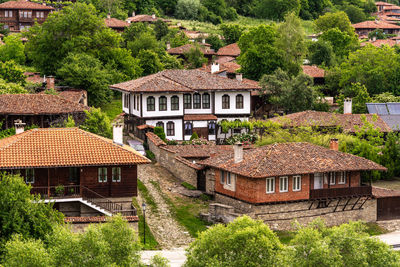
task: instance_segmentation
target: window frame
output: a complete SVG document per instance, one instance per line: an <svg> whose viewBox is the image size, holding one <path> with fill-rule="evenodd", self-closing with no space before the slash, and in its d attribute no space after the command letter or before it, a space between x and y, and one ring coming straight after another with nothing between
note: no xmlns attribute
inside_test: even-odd
<svg viewBox="0 0 400 267"><path fill-rule="evenodd" d="M106 183L108 179L106 178L108 178L107 171L107 167L99 167L98 170L98 182L101 183Z"/></svg>
<svg viewBox="0 0 400 267"><path fill-rule="evenodd" d="M126 108L130 109L130 94L128 93L124 93L124 108Z"/></svg>
<svg viewBox="0 0 400 267"><path fill-rule="evenodd" d="M203 93L202 98L202 108L205 109L210 109L210 94L208 93Z"/></svg>
<svg viewBox="0 0 400 267"><path fill-rule="evenodd" d="M226 183L227 185L231 185L232 183L232 174L229 172L227 172L226 179Z"/></svg>
<svg viewBox="0 0 400 267"><path fill-rule="evenodd" d="M266 193L269 194L275 193L275 177L270 177L266 178ZM269 185L270 182L273 184L271 185L272 191L269 191L268 188L270 184Z"/></svg>
<svg viewBox="0 0 400 267"><path fill-rule="evenodd" d="M139 111L140 109L140 97L141 96L137 95L137 109L135 110Z"/></svg>
<svg viewBox="0 0 400 267"><path fill-rule="evenodd" d="M179 110L179 97L177 95L173 95L170 100L171 102L171 110L174 111Z"/></svg>
<svg viewBox="0 0 400 267"><path fill-rule="evenodd" d="M225 183L225 171L221 170L220 171L220 184L224 185Z"/></svg>
<svg viewBox="0 0 400 267"><path fill-rule="evenodd" d="M346 184L347 182L347 175L345 171L341 172L338 172L340 175L338 179L337 178L338 182L336 183L341 184Z"/></svg>
<svg viewBox="0 0 400 267"><path fill-rule="evenodd" d="M33 168L29 168L25 170L25 183L28 184L34 184L35 182L35 169Z"/></svg>
<svg viewBox="0 0 400 267"><path fill-rule="evenodd" d="M208 123L208 135L215 135L216 133L216 123L215 121L211 121L209 122ZM211 126L213 127L210 127Z"/></svg>
<svg viewBox="0 0 400 267"><path fill-rule="evenodd" d="M193 96L193 109L201 109L201 106L202 98L200 93L194 93Z"/></svg>
<svg viewBox="0 0 400 267"><path fill-rule="evenodd" d="M236 102L236 109L243 109L244 107L244 98L242 94L238 94L238 96L237 94L235 98Z"/></svg>
<svg viewBox="0 0 400 267"><path fill-rule="evenodd" d="M230 96L226 94L225 93L222 97L222 109L230 109Z"/></svg>
<svg viewBox="0 0 400 267"><path fill-rule="evenodd" d="M112 167L112 182L121 182L121 174L122 172L121 167ZM116 180L115 177L115 176L118 176Z"/></svg>
<svg viewBox="0 0 400 267"><path fill-rule="evenodd" d="M285 193L283 192L288 192L288 176L283 176L279 177L279 192ZM283 188L283 185L285 185L286 189ZM284 181L285 181L285 183L281 182Z"/></svg>
<svg viewBox="0 0 400 267"><path fill-rule="evenodd" d="M155 100L154 96L148 96L146 100L147 106L147 111L155 111ZM152 100L152 104L151 102Z"/></svg>
<svg viewBox="0 0 400 267"><path fill-rule="evenodd" d="M175 123L171 121L169 121L167 122L166 133L167 131L166 135L169 136L175 136ZM170 127L171 126L173 127Z"/></svg>
<svg viewBox="0 0 400 267"><path fill-rule="evenodd" d="M184 94L183 97L184 105L184 109L192 109L192 95L190 94Z"/></svg>
<svg viewBox="0 0 400 267"><path fill-rule="evenodd" d="M330 172L329 175L329 185L335 185L336 183L336 173L334 172ZM332 181L333 179L333 183Z"/></svg>
<svg viewBox="0 0 400 267"><path fill-rule="evenodd" d="M163 127L161 128L165 129L165 125L163 121L159 121L156 123L156 127Z"/></svg>
<svg viewBox="0 0 400 267"><path fill-rule="evenodd" d="M301 191L302 186L301 183L302 178L301 175L294 175L292 178L292 189L294 192ZM297 186L297 182L298 184L298 189ZM296 181L297 180L299 181Z"/></svg>
<svg viewBox="0 0 400 267"><path fill-rule="evenodd" d="M160 96L159 99L159 111L167 111L167 97L165 96Z"/></svg>
<svg viewBox="0 0 400 267"><path fill-rule="evenodd" d="M192 135L193 133L193 123L191 122L185 122L184 127L184 135L189 136L187 135ZM188 126L190 125L190 127L186 127Z"/></svg>

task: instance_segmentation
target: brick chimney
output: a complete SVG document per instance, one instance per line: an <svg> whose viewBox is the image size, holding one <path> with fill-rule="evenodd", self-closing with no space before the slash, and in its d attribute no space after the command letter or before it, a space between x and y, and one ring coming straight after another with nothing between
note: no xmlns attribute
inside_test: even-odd
<svg viewBox="0 0 400 267"><path fill-rule="evenodd" d="M344 106L343 110L344 114L352 114L352 99L350 98L346 98L344 101Z"/></svg>
<svg viewBox="0 0 400 267"><path fill-rule="evenodd" d="M213 62L211 66L211 72L212 74L218 72L219 72L219 63L217 62Z"/></svg>
<svg viewBox="0 0 400 267"><path fill-rule="evenodd" d="M240 83L243 79L243 77L242 73L236 73L236 80L240 81Z"/></svg>
<svg viewBox="0 0 400 267"><path fill-rule="evenodd" d="M15 126L16 134L19 134L24 132L24 128L26 124L24 123L20 120L15 120L15 124L14 124Z"/></svg>
<svg viewBox="0 0 400 267"><path fill-rule="evenodd" d="M45 76L46 82L46 89L55 89L55 77L53 76L47 76L46 78Z"/></svg>
<svg viewBox="0 0 400 267"><path fill-rule="evenodd" d="M234 144L234 163L238 163L242 161L243 159L243 144L239 142Z"/></svg>
<svg viewBox="0 0 400 267"><path fill-rule="evenodd" d="M122 123L116 123L114 124L113 125L113 142L119 145L123 145L123 127Z"/></svg>
<svg viewBox="0 0 400 267"><path fill-rule="evenodd" d="M330 149L333 150L338 151L339 149L339 144L338 139L330 139Z"/></svg>

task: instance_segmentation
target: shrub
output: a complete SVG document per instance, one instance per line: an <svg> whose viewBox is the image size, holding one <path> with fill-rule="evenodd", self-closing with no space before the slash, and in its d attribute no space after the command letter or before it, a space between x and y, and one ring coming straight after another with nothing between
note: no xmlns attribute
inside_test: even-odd
<svg viewBox="0 0 400 267"><path fill-rule="evenodd" d="M189 190L194 190L198 189L194 186L186 182L181 183L182 186Z"/></svg>
<svg viewBox="0 0 400 267"><path fill-rule="evenodd" d="M191 135L190 140L191 141L195 139L199 139L199 137L197 133L195 132Z"/></svg>
<svg viewBox="0 0 400 267"><path fill-rule="evenodd" d="M153 132L161 139L166 142L166 140L167 142L166 137L163 127L155 127Z"/></svg>
<svg viewBox="0 0 400 267"><path fill-rule="evenodd" d="M155 160L155 156L153 152L149 150L146 150L146 157L151 160L153 160L151 161Z"/></svg>

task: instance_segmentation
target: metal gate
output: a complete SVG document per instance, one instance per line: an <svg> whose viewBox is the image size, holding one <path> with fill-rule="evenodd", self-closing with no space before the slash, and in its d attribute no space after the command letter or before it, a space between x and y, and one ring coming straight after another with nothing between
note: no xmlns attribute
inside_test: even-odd
<svg viewBox="0 0 400 267"><path fill-rule="evenodd" d="M377 201L377 219L380 220L385 220L400 219L400 197L387 197L383 198L378 198Z"/></svg>

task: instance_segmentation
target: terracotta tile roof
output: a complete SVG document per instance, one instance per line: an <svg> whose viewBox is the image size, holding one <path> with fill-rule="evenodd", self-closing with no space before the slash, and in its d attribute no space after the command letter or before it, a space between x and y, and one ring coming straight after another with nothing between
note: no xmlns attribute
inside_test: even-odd
<svg viewBox="0 0 400 267"><path fill-rule="evenodd" d="M105 19L104 19L106 26L110 28L118 28L118 29L122 28L129 27L129 23L125 21L114 18L107 18Z"/></svg>
<svg viewBox="0 0 400 267"><path fill-rule="evenodd" d="M87 96L87 92L86 90L74 89L68 89L70 90L60 91L58 92L58 96L73 102L78 103L80 102L82 98L86 98Z"/></svg>
<svg viewBox="0 0 400 267"><path fill-rule="evenodd" d="M49 128L45 129L32 129L11 137L2 139L0 143L0 169L19 168L61 167L74 166L94 166L117 165L128 165L149 163L149 160L141 155L133 149L126 145L122 146L116 144L111 140L82 130L77 128Z"/></svg>
<svg viewBox="0 0 400 267"><path fill-rule="evenodd" d="M376 47L381 47L383 45L387 45L391 47L392 47L398 43L395 40L391 39L379 39L374 41L371 40L361 43L360 46L363 47L367 45L368 44L370 44Z"/></svg>
<svg viewBox="0 0 400 267"><path fill-rule="evenodd" d="M194 168L192 169L200 170L204 169L204 166L197 164L196 161L191 161L182 157L178 156L176 156L175 159L180 162L188 166L189 167Z"/></svg>
<svg viewBox="0 0 400 267"><path fill-rule="evenodd" d="M400 10L400 7L395 5L386 5L383 10L383 11L392 10Z"/></svg>
<svg viewBox="0 0 400 267"><path fill-rule="evenodd" d="M379 127L382 132L390 132L391 130L389 126L385 123L379 115L373 114L338 114L326 112L321 112L308 110L308 111L299 112L279 117L269 119L276 122L281 122L285 126L293 127L304 126L311 126L330 127L341 126L344 132L356 132L355 126L361 127L363 125L361 117L365 116L367 120L371 123L377 128ZM374 116L376 116L376 121L374 121Z"/></svg>
<svg viewBox="0 0 400 267"><path fill-rule="evenodd" d="M41 4L31 2L23 0L19 1L10 1L0 4L0 9L20 9L39 10L54 10L54 8L50 6L46 6Z"/></svg>
<svg viewBox="0 0 400 267"><path fill-rule="evenodd" d="M192 44L185 44L185 45L173 48L168 49L167 52L168 53L172 55L183 55L187 53L193 48L196 47ZM202 44L199 44L199 47L201 51L204 55L214 55L215 53L215 51L207 46L203 46Z"/></svg>
<svg viewBox="0 0 400 267"><path fill-rule="evenodd" d="M386 6L392 6L393 4L385 2L379 1L374 3L376 4L374 5L379 6L377 5Z"/></svg>
<svg viewBox="0 0 400 267"><path fill-rule="evenodd" d="M246 83L212 74L198 70L165 70L158 73L143 77L138 79L116 84L110 86L111 89L130 92L192 92L200 90L242 90L246 91L256 89L255 86Z"/></svg>
<svg viewBox="0 0 400 267"><path fill-rule="evenodd" d="M233 73L233 74L237 72L241 67L240 65L235 62L231 62L219 63L218 61L219 65L219 71L213 73L220 73L222 72ZM197 69L200 70L205 71L211 73L212 64L204 66L203 66Z"/></svg>
<svg viewBox="0 0 400 267"><path fill-rule="evenodd" d="M97 216L95 217L65 217L64 220L67 223L100 223L107 222L110 218L111 217L103 216ZM138 222L139 220L138 216L125 216L123 217L126 221L131 222Z"/></svg>
<svg viewBox="0 0 400 267"><path fill-rule="evenodd" d="M396 21L400 20L400 19L399 19L395 17L390 17L393 16L400 16L400 14L398 13L390 12L386 12L388 13L385 13L381 15L379 15L379 18L382 20L387 20Z"/></svg>
<svg viewBox="0 0 400 267"><path fill-rule="evenodd" d="M221 169L247 177L258 178L270 177L287 175L304 174L323 172L344 171L375 170L386 171L385 167L364 158L341 152L332 150L319 146L307 143L280 143L256 148L243 151L243 160L238 163L234 163L233 153L221 153L217 156L203 160L201 164L219 169Z"/></svg>
<svg viewBox="0 0 400 267"><path fill-rule="evenodd" d="M240 49L237 43L234 43L220 48L217 53L218 56L227 56L238 57L240 54Z"/></svg>
<svg viewBox="0 0 400 267"><path fill-rule="evenodd" d="M125 20L129 23L130 22L155 22L160 19L161 20L165 22L169 22L170 20L163 19L158 17L154 17L154 19L152 15L140 14L142 15L137 15L133 17L129 17Z"/></svg>
<svg viewBox="0 0 400 267"><path fill-rule="evenodd" d="M150 141L156 146L164 146L167 144L164 141L155 134L152 132L148 132L147 131L146 136L149 140Z"/></svg>
<svg viewBox="0 0 400 267"><path fill-rule="evenodd" d="M37 83L39 84L43 83L43 79L40 75L40 73L36 72L25 72L24 74L26 77L26 81L33 83Z"/></svg>
<svg viewBox="0 0 400 267"><path fill-rule="evenodd" d="M153 129L154 127L155 126L145 124L137 126L137 129L142 130L150 128Z"/></svg>
<svg viewBox="0 0 400 267"><path fill-rule="evenodd" d="M221 56L216 60L214 61L217 62L220 64L227 63L225 62L230 62L235 60L235 57L227 56Z"/></svg>
<svg viewBox="0 0 400 267"><path fill-rule="evenodd" d="M200 37L202 37L206 38L210 35L208 33L204 33L199 31L183 30L184 34L190 39L196 39Z"/></svg>
<svg viewBox="0 0 400 267"><path fill-rule="evenodd" d="M380 198L395 197L399 197L400 195L400 191L398 190L389 189L377 187L373 186L372 189L372 194L374 198Z"/></svg>
<svg viewBox="0 0 400 267"><path fill-rule="evenodd" d="M313 78L324 78L325 71L322 69L314 65L310 66L310 65L301 65L303 72Z"/></svg>
<svg viewBox="0 0 400 267"><path fill-rule="evenodd" d="M357 23L351 25L356 29L400 29L400 26L382 21L365 21L363 22Z"/></svg>
<svg viewBox="0 0 400 267"><path fill-rule="evenodd" d="M213 120L217 120L217 117L215 115L209 114L186 114L188 115L184 115L184 121L204 121Z"/></svg>
<svg viewBox="0 0 400 267"><path fill-rule="evenodd" d="M27 115L48 114L65 114L83 112L89 108L81 104L70 101L57 95L45 94L4 94L0 96L0 114L23 114Z"/></svg>

